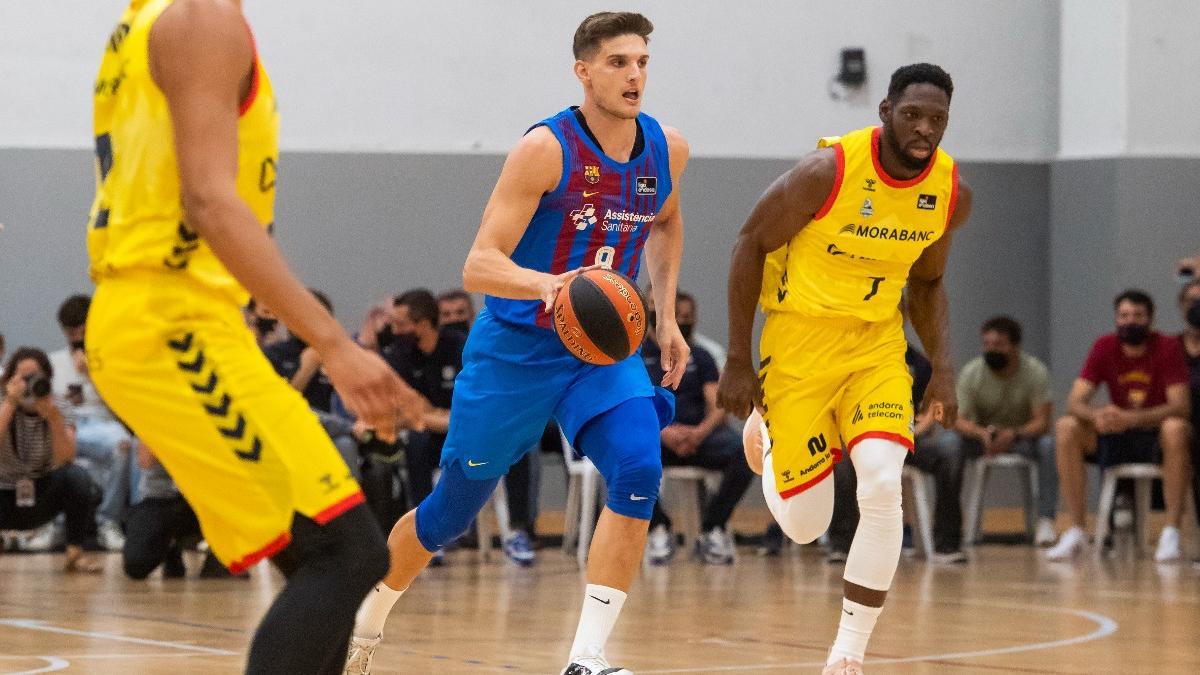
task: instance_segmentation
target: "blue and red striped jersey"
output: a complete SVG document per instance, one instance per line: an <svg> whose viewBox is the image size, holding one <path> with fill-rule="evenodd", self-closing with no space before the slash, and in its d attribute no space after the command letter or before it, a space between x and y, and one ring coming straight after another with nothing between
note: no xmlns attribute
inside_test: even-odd
<svg viewBox="0 0 1200 675"><path fill-rule="evenodd" d="M653 222L672 190L667 141L661 127L655 119L643 113L637 117L644 143L641 151L627 162L617 162L606 156L580 124L573 108L568 108L530 128L545 126L553 132L563 151L563 171L561 180L554 190L544 195L510 259L520 266L552 274L560 274L585 265L602 264L637 280L644 246ZM551 328L551 318L539 300L519 300L487 296L486 305L495 316L510 322Z"/></svg>

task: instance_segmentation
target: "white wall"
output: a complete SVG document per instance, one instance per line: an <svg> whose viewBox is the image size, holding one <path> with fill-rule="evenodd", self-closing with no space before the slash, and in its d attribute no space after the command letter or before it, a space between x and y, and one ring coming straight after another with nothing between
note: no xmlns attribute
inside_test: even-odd
<svg viewBox="0 0 1200 675"><path fill-rule="evenodd" d="M1062 0L1061 8L1060 121L1060 157L1067 159L1120 156L1127 150L1128 99L1127 72L1129 44L1127 38L1128 9L1127 0Z"/></svg>
<svg viewBox="0 0 1200 675"><path fill-rule="evenodd" d="M788 158L810 149L816 137L870 123L893 68L919 59L939 62L955 77L957 89L946 147L964 160L1042 160L1054 157L1058 130L1058 3L1045 0L931 0L899 3L882 0L804 2L773 0L732 3L722 0L633 1L625 4L642 10L656 22L647 109L688 135L696 155ZM421 152L504 152L532 121L580 98L571 71L570 40L576 25L597 3L574 0L524 0L520 2L345 0L244 0L281 99L285 149ZM56 0L49 2L0 1L0 77L8 90L0 104L0 147L87 147L90 135L90 88L103 43L124 4L119 0ZM842 47L865 46L870 77L867 93L840 103L825 93Z"/></svg>
<svg viewBox="0 0 1200 675"><path fill-rule="evenodd" d="M1200 3L1195 0L1138 0L1128 19L1129 40L1135 48L1130 50L1128 66L1129 122L1128 154L1142 156L1200 156L1200 83L1195 75L1200 71Z"/></svg>

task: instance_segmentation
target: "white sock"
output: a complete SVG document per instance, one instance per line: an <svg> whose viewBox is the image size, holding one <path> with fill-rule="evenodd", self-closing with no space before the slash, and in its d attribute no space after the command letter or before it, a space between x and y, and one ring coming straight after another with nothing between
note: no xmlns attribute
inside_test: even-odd
<svg viewBox="0 0 1200 675"><path fill-rule="evenodd" d="M354 633L355 637L363 639L373 639L381 637L384 625L391 610L404 591L392 589L381 581L375 585L374 589L368 593L357 612Z"/></svg>
<svg viewBox="0 0 1200 675"><path fill-rule="evenodd" d="M610 587L588 583L586 589L578 627L570 653L571 659L584 655L602 655L608 638L623 606L627 593Z"/></svg>
<svg viewBox="0 0 1200 675"><path fill-rule="evenodd" d="M864 659L867 643L883 607L869 607L843 598L843 606L838 633L827 661L827 665L847 658L861 663Z"/></svg>

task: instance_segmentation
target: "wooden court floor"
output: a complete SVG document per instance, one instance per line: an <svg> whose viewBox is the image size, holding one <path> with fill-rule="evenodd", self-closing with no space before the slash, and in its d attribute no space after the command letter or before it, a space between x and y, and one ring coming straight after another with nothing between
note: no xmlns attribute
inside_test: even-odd
<svg viewBox="0 0 1200 675"><path fill-rule="evenodd" d="M1164 566L1128 558L1070 564L1042 562L1031 548L1015 546L979 546L971 562L961 566L931 566L918 559L904 559L868 655L868 673L1200 673L1200 572L1189 564ZM57 571L58 556L3 554L0 558L0 673L234 673L240 670L251 631L281 582L267 567L257 568L251 580L166 580L130 581L121 576L118 555L106 555L107 572L100 576L64 576ZM840 605L840 567L827 565L815 547L794 547L779 558L762 558L745 548L734 567L707 567L684 558L642 573L609 646L614 661L639 673L742 673L767 675L818 671L834 633ZM521 569L502 561L482 562L474 550L452 553L449 566L429 571L400 602L389 623L386 644L378 651L375 673L557 673L574 631L582 579L572 560L555 549L543 551L535 568Z"/></svg>

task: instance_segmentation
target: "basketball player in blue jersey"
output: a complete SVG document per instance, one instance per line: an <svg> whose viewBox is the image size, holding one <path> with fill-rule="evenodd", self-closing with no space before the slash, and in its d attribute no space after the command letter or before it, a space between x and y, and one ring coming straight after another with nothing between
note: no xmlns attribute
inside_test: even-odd
<svg viewBox="0 0 1200 675"><path fill-rule="evenodd" d="M547 419L554 417L572 445L590 458L607 481L608 499L591 545L582 613L563 675L630 675L630 671L609 666L603 650L640 564L661 476L660 429L673 418L673 394L651 383L638 354L610 366L589 366L570 355L551 328L549 311L560 288L582 269L605 266L637 279L644 250L659 316L656 337L662 349L663 387L677 387L689 359L689 349L673 319L683 236L677 188L689 154L684 138L640 111L647 76L649 20L637 13L605 13L585 18L574 35L575 74L583 86L584 102L535 124L510 153L483 214L481 226L464 268L464 288L489 296L466 345L452 403L449 430L441 462L443 474L433 493L397 523L390 534L391 570L360 608L345 673L367 674L389 610L437 551L465 531L509 467L538 442Z"/></svg>

